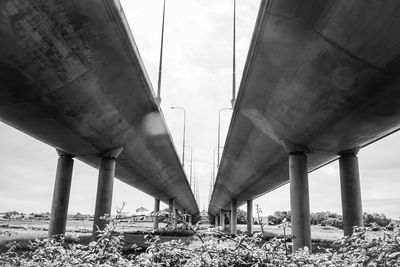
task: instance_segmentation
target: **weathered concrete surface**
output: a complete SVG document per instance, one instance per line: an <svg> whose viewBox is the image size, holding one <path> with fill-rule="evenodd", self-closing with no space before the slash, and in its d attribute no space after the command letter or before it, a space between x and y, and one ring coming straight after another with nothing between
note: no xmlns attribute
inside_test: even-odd
<svg viewBox="0 0 400 267"><path fill-rule="evenodd" d="M186 208L190 214L198 214L198 208L176 153L163 116L157 107L153 91L121 7L118 1L106 0L68 1L54 0L21 1L7 0L0 2L0 120L56 148L74 155L79 159L95 167L99 167L99 153L118 147L125 147L116 164L116 177L122 181L143 191L167 203L169 198L174 198L178 208Z"/></svg>
<svg viewBox="0 0 400 267"><path fill-rule="evenodd" d="M61 151L57 151L59 155L55 180L51 210L48 235L49 239L56 235L64 235L65 233L68 212L68 208L70 193L71 183L72 179L73 167L74 160L72 155L69 155Z"/></svg>
<svg viewBox="0 0 400 267"><path fill-rule="evenodd" d="M351 236L353 230L353 226L363 226L363 216L362 207L361 192L359 172L358 159L355 153L345 153L340 155L339 162L340 173L341 193L342 205L343 225L344 235Z"/></svg>
<svg viewBox="0 0 400 267"><path fill-rule="evenodd" d="M248 200L247 203L247 235L252 236L253 234L253 200Z"/></svg>
<svg viewBox="0 0 400 267"><path fill-rule="evenodd" d="M158 230L159 228L159 219L158 215L154 214L153 221L153 228L154 230ZM154 212L156 213L160 211L160 200L156 198L154 200Z"/></svg>
<svg viewBox="0 0 400 267"><path fill-rule="evenodd" d="M287 183L289 179L287 151L307 151L309 172L337 158L340 152L364 146L400 127L400 34L400 1L365 1L361 0L347 1L273 0L262 1L230 126L209 209L210 214L215 214L221 209L229 209L230 200L236 197L240 206L248 199L254 199Z"/></svg>
<svg viewBox="0 0 400 267"><path fill-rule="evenodd" d="M236 235L237 233L237 201L236 199L232 199L231 202L230 225L231 234Z"/></svg>
<svg viewBox="0 0 400 267"><path fill-rule="evenodd" d="M107 215L111 215L112 200L113 192L114 178L115 172L116 158L108 157L102 157L100 162L98 180L96 200L95 206L95 210L93 224L93 237L96 238L98 230L104 230L106 226L109 221L106 217Z"/></svg>
<svg viewBox="0 0 400 267"><path fill-rule="evenodd" d="M311 235L310 214L309 189L307 167L307 156L303 153L298 152L294 153L290 153L289 156L290 198L291 216L291 220L293 239L293 245L292 250L295 251L306 246L311 250Z"/></svg>

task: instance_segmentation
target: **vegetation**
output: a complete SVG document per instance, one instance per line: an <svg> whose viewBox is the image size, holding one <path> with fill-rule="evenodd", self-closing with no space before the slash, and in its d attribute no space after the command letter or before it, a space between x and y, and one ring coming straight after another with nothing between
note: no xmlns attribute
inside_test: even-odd
<svg viewBox="0 0 400 267"><path fill-rule="evenodd" d="M327 211L325 212L311 213L310 219L311 225L331 226L343 229L343 220L342 216L332 212ZM376 228L377 226L388 227L391 223L393 224L391 219L387 218L384 214L380 214L372 213L374 214L367 213L363 214L364 221L364 225L370 227ZM288 221L289 223L291 219L291 215L290 211L277 211L272 215L268 216L268 220L269 224L276 225L282 224L283 221Z"/></svg>
<svg viewBox="0 0 400 267"><path fill-rule="evenodd" d="M139 254L135 253L128 255L122 254L123 235L115 233L115 228L119 221L118 215L103 231L99 231L98 240L91 242L87 245L71 244L65 243L63 239L47 241L47 240L31 242L31 250L20 254L16 253L16 247L12 247L8 252L0 255L0 265L5 266L154 266L395 266L400 264L400 235L398 225L392 231L382 228L381 237L370 240L365 235L367 228L356 228L353 236L341 238L335 242L332 247L321 253L315 253L311 254L307 248L293 253L288 253L285 238L274 238L270 240L265 240L260 232L250 237L243 235L232 237L224 233L218 228L210 228L202 229L199 225L188 228L202 241L200 246L188 246L179 240L162 243L159 236L151 234L145 236L149 246L145 252ZM171 220L179 220L168 214L164 213L159 216L167 216ZM138 248L133 246L134 251Z"/></svg>

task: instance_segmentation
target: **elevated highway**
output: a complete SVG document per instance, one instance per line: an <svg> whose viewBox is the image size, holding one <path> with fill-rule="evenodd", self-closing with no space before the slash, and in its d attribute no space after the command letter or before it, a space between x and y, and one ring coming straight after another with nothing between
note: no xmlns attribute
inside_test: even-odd
<svg viewBox="0 0 400 267"><path fill-rule="evenodd" d="M110 207L104 209L104 205L97 206L102 201L109 205L111 200L104 196L102 187L110 187L109 178L114 176L114 165L116 178L166 203L172 202L176 208L193 215L199 214L199 210L176 152L161 111L157 106L151 85L126 19L118 1L108 0L70 1L54 0L20 1L5 0L0 2L0 120L57 149L60 155L58 175L62 181L70 179L68 163L74 157L96 168L100 168L100 178L108 181L99 182L96 212L101 209L103 214L109 212ZM54 195L55 199L67 191L68 183L59 185L62 189ZM57 210L57 206L65 206L65 199L58 202L53 199L53 209ZM105 158L104 169L100 164Z"/></svg>
<svg viewBox="0 0 400 267"><path fill-rule="evenodd" d="M232 214L237 206L246 203L287 183L291 182L291 206L294 231L300 241L296 248L310 244L307 222L309 210L307 173L312 171L340 157L343 209L346 230L360 223L361 203L359 192L358 167L356 153L363 147L399 129L400 121L400 1L321 1L263 0L261 4L226 142L209 207L209 213L214 216L232 208Z"/></svg>

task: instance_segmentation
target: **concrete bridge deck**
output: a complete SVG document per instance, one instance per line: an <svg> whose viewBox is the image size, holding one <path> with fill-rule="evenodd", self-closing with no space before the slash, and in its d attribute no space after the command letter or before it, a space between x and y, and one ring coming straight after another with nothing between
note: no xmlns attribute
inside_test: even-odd
<svg viewBox="0 0 400 267"><path fill-rule="evenodd" d="M156 103L152 88L133 38L119 2L110 0L70 1L47 0L29 1L14 1L9 0L0 2L0 120L42 141L47 144L92 166L99 168L100 158L115 148L123 147L123 150L116 161L116 178L166 203L174 198L176 208L183 209L190 214L198 214L199 210L176 152L163 116Z"/></svg>
<svg viewBox="0 0 400 267"><path fill-rule="evenodd" d="M363 147L400 127L400 6L398 1L308 1L271 0L262 1L229 130L209 208L209 214L218 215L220 210L231 210L231 203L243 204L289 182L289 155L306 154L306 171L310 172L338 158L338 154L355 153Z"/></svg>

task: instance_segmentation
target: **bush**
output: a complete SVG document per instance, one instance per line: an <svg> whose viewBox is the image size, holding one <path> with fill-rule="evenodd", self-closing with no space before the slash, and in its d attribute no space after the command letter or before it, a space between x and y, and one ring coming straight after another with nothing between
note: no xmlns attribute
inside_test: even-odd
<svg viewBox="0 0 400 267"><path fill-rule="evenodd" d="M36 241L31 244L31 251L20 254L15 253L15 247L10 249L7 253L0 254L0 266L139 266L143 267L152 266L396 266L400 265L400 245L398 241L400 237L398 225L393 231L382 231L382 236L372 240L365 239L366 228L355 228L354 234L350 237L345 237L335 241L332 247L320 253L310 254L307 247L292 254L288 253L286 243L283 238L274 238L266 242L259 232L251 237L240 235L233 237L222 232L220 228L213 228L201 229L197 226L189 229L203 242L199 247L188 246L179 240L162 243L159 236L151 234L145 236L149 246L145 252L138 255L123 256L122 252L123 236L113 234L117 221L112 220L104 231L99 231L98 240L87 245L66 244L61 240L52 240Z"/></svg>

